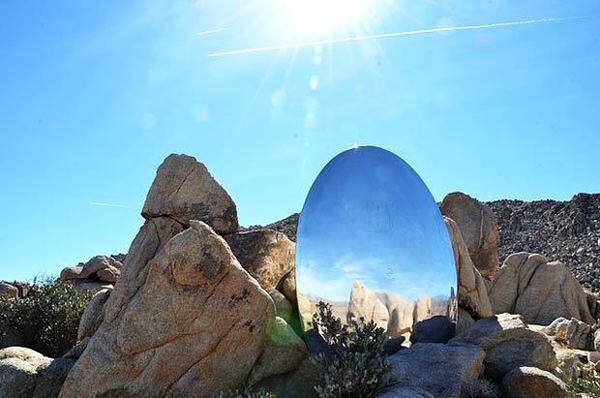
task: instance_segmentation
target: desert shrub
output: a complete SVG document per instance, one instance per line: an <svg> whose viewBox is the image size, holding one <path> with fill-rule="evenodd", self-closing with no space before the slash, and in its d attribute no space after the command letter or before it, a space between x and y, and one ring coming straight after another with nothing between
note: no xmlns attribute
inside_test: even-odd
<svg viewBox="0 0 600 398"><path fill-rule="evenodd" d="M47 279L41 282L35 282L26 298L16 299L0 298L0 333L9 328L15 329L24 336L26 346L50 357L58 357L65 353L76 343L78 325L83 312L92 297L91 293L81 293L75 290L72 285L53 282Z"/></svg>
<svg viewBox="0 0 600 398"><path fill-rule="evenodd" d="M462 396L466 398L502 398L502 393L501 388L497 385L486 379L478 379L465 383L462 387Z"/></svg>
<svg viewBox="0 0 600 398"><path fill-rule="evenodd" d="M227 391L218 393L214 398L276 398L275 394L262 390L256 390L256 391L249 387L245 387L247 388L240 389L233 391Z"/></svg>
<svg viewBox="0 0 600 398"><path fill-rule="evenodd" d="M313 359L322 369L321 380L315 387L316 394L322 398L345 397L372 397L379 391L391 384L391 378L386 375L391 370L391 366L384 351L383 347L387 337L383 328L379 327L372 321L366 322L362 319L346 324L342 324L341 320L333 315L330 304L320 302L317 306L318 311L313 315L313 326L320 334L329 348L327 353L318 354Z"/></svg>
<svg viewBox="0 0 600 398"><path fill-rule="evenodd" d="M585 394L585 396L592 398L600 398L600 381L594 377L593 372L586 372L582 377L573 379L567 384L568 389L571 393L580 394Z"/></svg>

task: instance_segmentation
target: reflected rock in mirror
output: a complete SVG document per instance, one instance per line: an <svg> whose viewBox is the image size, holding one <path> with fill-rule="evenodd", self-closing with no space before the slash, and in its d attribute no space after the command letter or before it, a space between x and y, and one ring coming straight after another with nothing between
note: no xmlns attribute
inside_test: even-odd
<svg viewBox="0 0 600 398"><path fill-rule="evenodd" d="M312 185L300 216L297 234L296 274L299 312L305 330L311 328L312 316L316 311L316 304L321 301L331 304L333 313L345 322L362 318L386 329L390 337L404 335L409 338L416 323L439 325L439 318L434 322L422 322L438 316L445 317L449 323L456 322L456 301L457 277L452 248L443 219L429 190L413 169L395 154L377 147L367 146L350 149L341 153L328 163ZM429 330L424 336L436 332ZM411 341L420 340L414 335Z"/></svg>

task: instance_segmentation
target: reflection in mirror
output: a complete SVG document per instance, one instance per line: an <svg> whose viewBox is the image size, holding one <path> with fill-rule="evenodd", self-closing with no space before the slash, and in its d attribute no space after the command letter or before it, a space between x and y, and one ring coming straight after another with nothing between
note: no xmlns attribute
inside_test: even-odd
<svg viewBox="0 0 600 398"><path fill-rule="evenodd" d="M345 321L362 318L373 321L386 329L389 336L409 336L415 323L440 315L456 322L456 293L457 278L452 249L443 219L433 198L426 186L412 168L395 154L377 147L367 146L351 149L341 153L328 163L312 185L300 216L297 234L297 282L299 310L305 330L311 327L312 314L316 312L315 305L320 301L329 302L335 315Z"/></svg>

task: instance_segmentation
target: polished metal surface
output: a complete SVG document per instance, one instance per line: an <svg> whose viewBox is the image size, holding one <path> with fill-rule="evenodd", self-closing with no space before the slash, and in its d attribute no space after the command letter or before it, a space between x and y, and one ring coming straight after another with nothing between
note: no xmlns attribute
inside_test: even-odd
<svg viewBox="0 0 600 398"><path fill-rule="evenodd" d="M297 234L296 274L299 309L305 328L309 328L316 303L321 300L331 304L335 314L344 321L361 318L374 321L387 330L390 336L408 335L415 323L440 314L456 322L456 304L457 278L452 249L443 219L429 190L411 167L395 154L377 147L365 146L344 151L329 162L318 176L311 188L300 216Z"/></svg>

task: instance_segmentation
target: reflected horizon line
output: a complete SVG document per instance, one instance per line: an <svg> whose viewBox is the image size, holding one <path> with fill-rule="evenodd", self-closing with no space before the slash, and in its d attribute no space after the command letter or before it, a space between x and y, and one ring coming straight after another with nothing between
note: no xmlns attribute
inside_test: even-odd
<svg viewBox="0 0 600 398"><path fill-rule="evenodd" d="M572 17L554 17L514 21L502 22L487 24L468 25L448 27L433 28L407 31L384 33L332 39L327 39L304 42L288 43L243 49L219 51L207 54L207 57L213 58L240 55L253 54L292 49L323 45L345 43L410 36L438 33L471 30L488 29L515 26L557 22L589 18L593 16L576 16Z"/></svg>

